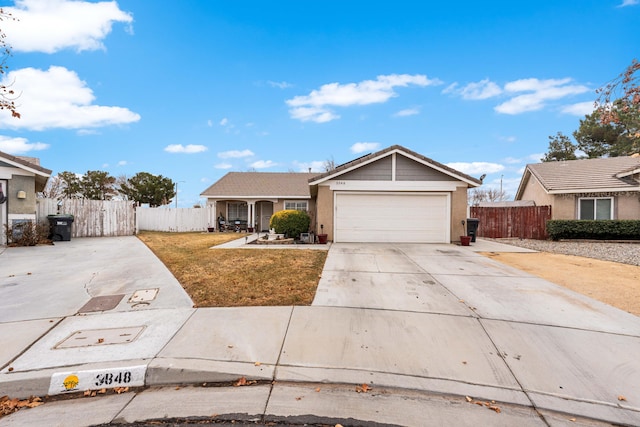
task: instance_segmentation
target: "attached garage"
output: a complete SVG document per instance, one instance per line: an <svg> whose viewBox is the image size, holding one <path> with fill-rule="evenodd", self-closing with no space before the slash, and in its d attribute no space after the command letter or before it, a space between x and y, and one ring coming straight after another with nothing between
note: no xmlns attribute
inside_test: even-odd
<svg viewBox="0 0 640 427"><path fill-rule="evenodd" d="M467 215L467 188L481 186L481 181L398 145L364 156L339 166L332 170L310 179L311 194L316 200L315 214L318 234L326 234L327 240L339 243L348 242L421 243L447 243L458 241L463 229L461 222Z"/></svg>
<svg viewBox="0 0 640 427"><path fill-rule="evenodd" d="M335 242L395 242L418 243L449 243L450 204L449 195L443 194L364 192L360 193L335 192Z"/></svg>

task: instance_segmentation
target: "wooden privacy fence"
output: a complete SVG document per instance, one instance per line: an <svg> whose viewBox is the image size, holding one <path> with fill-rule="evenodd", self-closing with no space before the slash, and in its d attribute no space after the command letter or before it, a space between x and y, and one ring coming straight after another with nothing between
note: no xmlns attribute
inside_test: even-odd
<svg viewBox="0 0 640 427"><path fill-rule="evenodd" d="M69 214L75 216L71 229L71 237L107 237L133 235L142 230L176 232L205 231L214 224L211 219L212 211L211 207L199 208L153 208L135 207L132 201L102 201L82 199L37 199L37 215L38 221L47 221L47 215L58 214Z"/></svg>
<svg viewBox="0 0 640 427"><path fill-rule="evenodd" d="M37 217L39 221L46 221L47 215L56 214L69 214L75 216L71 229L71 237L95 237L135 235L135 210L131 201L105 201L81 199L37 199Z"/></svg>
<svg viewBox="0 0 640 427"><path fill-rule="evenodd" d="M179 232L206 231L208 227L215 227L215 222L211 220L212 210L210 207L198 208L139 208L136 209L138 231L139 230Z"/></svg>
<svg viewBox="0 0 640 427"><path fill-rule="evenodd" d="M548 238L546 230L546 221L551 219L551 206L529 206L525 207L470 207L470 217L480 219L477 237L500 238L516 238L544 240Z"/></svg>

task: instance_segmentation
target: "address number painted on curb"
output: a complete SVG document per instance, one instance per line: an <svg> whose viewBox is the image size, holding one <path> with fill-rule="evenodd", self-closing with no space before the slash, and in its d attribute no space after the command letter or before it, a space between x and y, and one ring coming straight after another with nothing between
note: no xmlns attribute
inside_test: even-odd
<svg viewBox="0 0 640 427"><path fill-rule="evenodd" d="M147 365L141 365L128 367L78 371L62 372L52 374L48 395L53 395L74 392L107 388L124 387L135 387L144 386Z"/></svg>

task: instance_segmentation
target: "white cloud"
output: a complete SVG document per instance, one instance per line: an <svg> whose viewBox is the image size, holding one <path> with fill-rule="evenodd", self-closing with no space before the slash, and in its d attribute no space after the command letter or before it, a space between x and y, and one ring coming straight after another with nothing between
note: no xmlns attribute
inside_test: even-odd
<svg viewBox="0 0 640 427"><path fill-rule="evenodd" d="M122 107L114 107L94 105L95 97L92 90L80 79L76 73L60 66L52 66L46 71L33 68L20 69L11 72L3 78L0 84L12 85L13 90L20 94L16 102L17 108L21 115L21 119L12 119L6 111L0 117L0 128L24 128L34 130L41 130L53 128L64 128L69 129L92 128L118 124L125 124L140 121L140 115Z"/></svg>
<svg viewBox="0 0 640 427"><path fill-rule="evenodd" d="M499 139L503 141L505 141L511 143L515 142L518 139L514 136L500 136Z"/></svg>
<svg viewBox="0 0 640 427"><path fill-rule="evenodd" d="M623 0L623 2L617 7L624 7L636 5L640 4L640 0Z"/></svg>
<svg viewBox="0 0 640 427"><path fill-rule="evenodd" d="M369 151L376 151L380 146L380 144L375 142L360 142L353 144L350 148L351 152L355 154L364 152Z"/></svg>
<svg viewBox="0 0 640 427"><path fill-rule="evenodd" d="M185 153L190 154L203 152L208 150L207 146L190 144L184 146L181 144L171 144L164 148L164 151L172 153Z"/></svg>
<svg viewBox="0 0 640 427"><path fill-rule="evenodd" d="M331 83L323 85L318 89L305 96L297 96L286 101L292 118L302 121L310 121L321 123L337 119L341 117L332 111L330 107L346 107L356 105L364 105L387 102L390 98L398 96L393 88L414 85L423 87L442 83L436 79L430 80L424 75L391 74L378 76L376 80L367 80L357 83L342 84L338 83Z"/></svg>
<svg viewBox="0 0 640 427"><path fill-rule="evenodd" d="M284 81L280 82L269 81L267 82L270 86L275 87L282 89L293 87L293 85L289 83Z"/></svg>
<svg viewBox="0 0 640 427"><path fill-rule="evenodd" d="M508 164L518 164L522 162L522 159L515 158L511 157L508 157L504 159L504 162Z"/></svg>
<svg viewBox="0 0 640 427"><path fill-rule="evenodd" d="M535 153L528 156L528 159L537 163L541 161L539 160L542 159L545 155L545 153Z"/></svg>
<svg viewBox="0 0 640 427"><path fill-rule="evenodd" d="M487 174L499 172L505 169L503 165L495 163L483 162L452 162L445 165L459 171L470 175L479 174Z"/></svg>
<svg viewBox="0 0 640 427"><path fill-rule="evenodd" d="M222 126L226 126L228 123L229 122L227 118L226 117L222 119L221 119L219 123Z"/></svg>
<svg viewBox="0 0 640 427"><path fill-rule="evenodd" d="M213 166L217 169L228 169L232 168L232 165L228 163L220 163Z"/></svg>
<svg viewBox="0 0 640 427"><path fill-rule="evenodd" d="M261 169L270 168L275 166L278 164L270 160L263 161L265 160L260 160L250 164L250 168Z"/></svg>
<svg viewBox="0 0 640 427"><path fill-rule="evenodd" d="M573 80L569 78L540 80L535 78L530 78L513 81L508 83L504 87L505 93L514 94L522 92L531 92L522 95L518 95L503 103L495 107L494 110L500 113L507 114L518 114L526 112L539 110L545 107L547 101L558 99L573 95L581 94L590 90L589 88L583 85L568 84Z"/></svg>
<svg viewBox="0 0 640 427"><path fill-rule="evenodd" d="M560 109L562 113L568 114L580 117L593 113L594 109L594 101L587 101L585 102L577 103L565 106Z"/></svg>
<svg viewBox="0 0 640 427"><path fill-rule="evenodd" d="M122 160L117 163L118 166L125 166L129 164L126 160Z"/></svg>
<svg viewBox="0 0 640 427"><path fill-rule="evenodd" d="M212 120L208 119L210 120L207 120L207 125L208 127L212 127L213 125L213 124Z"/></svg>
<svg viewBox="0 0 640 427"><path fill-rule="evenodd" d="M294 161L293 164L296 169L300 172L309 172L309 169L311 169L311 172L324 172L325 161L320 161L302 162Z"/></svg>
<svg viewBox="0 0 640 427"><path fill-rule="evenodd" d="M465 86L461 88L457 88L457 83L448 86L442 93L454 93L461 96L464 100L482 100L497 96L502 93L502 89L495 83L487 79L480 80L482 81L469 83Z"/></svg>
<svg viewBox="0 0 640 427"><path fill-rule="evenodd" d="M222 159L233 158L240 158L253 156L254 154L251 150L247 149L241 151L237 150L232 150L218 153L217 156Z"/></svg>
<svg viewBox="0 0 640 427"><path fill-rule="evenodd" d="M103 41L111 31L113 23L120 22L130 25L133 21L132 15L119 9L116 1L102 2L97 2L61 0L16 0L15 7L5 7L5 12L11 13L17 20L3 20L3 30L8 36L8 41L15 51L53 53L66 48L71 48L77 51L104 49Z"/></svg>
<svg viewBox="0 0 640 427"><path fill-rule="evenodd" d="M49 144L38 142L30 143L26 138L16 137L9 137L0 135L0 150L9 154L16 155L24 154L33 151L40 151L49 148Z"/></svg>
<svg viewBox="0 0 640 427"><path fill-rule="evenodd" d="M407 109L401 110L393 114L394 117L404 117L409 116L416 115L420 112L418 108L411 108Z"/></svg>

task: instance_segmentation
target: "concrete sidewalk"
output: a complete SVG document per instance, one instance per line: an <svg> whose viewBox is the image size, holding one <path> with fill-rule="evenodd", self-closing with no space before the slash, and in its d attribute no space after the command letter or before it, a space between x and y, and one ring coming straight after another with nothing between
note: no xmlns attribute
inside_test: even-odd
<svg viewBox="0 0 640 427"><path fill-rule="evenodd" d="M181 287L146 247L134 237L112 239L77 239L43 248L10 248L0 254L0 279L0 313L13 313L0 318L0 335L5 346L0 351L0 394L21 397L67 391L62 383L73 374L79 378L75 390L127 385L151 388L87 399L53 402L0 419L0 425L28 425L32 422L49 425L88 425L159 418L208 417L218 413L218 418L280 420L292 422L330 421L350 425L348 419L397 425L446 425L602 425L606 422L640 426L640 319L484 257L475 251L498 251L514 247L480 240L468 248L452 245L332 244L313 307L192 308ZM155 300L141 306L120 302L113 310L76 314L90 296L123 293L127 302L140 287L137 283L160 288ZM52 287L65 294L52 307L24 299L19 310L10 301L25 292L37 298L38 292ZM33 258L34 249L44 265L55 261L60 269L54 274L45 267L29 268ZM202 385L237 382L242 377L257 383L249 387L206 387ZM128 277L110 280L107 270L135 258L130 267L118 267ZM130 342L107 344L99 339L117 340L122 335L133 336ZM78 333L86 333L91 345L84 345ZM175 307L166 300L176 298Z"/></svg>

